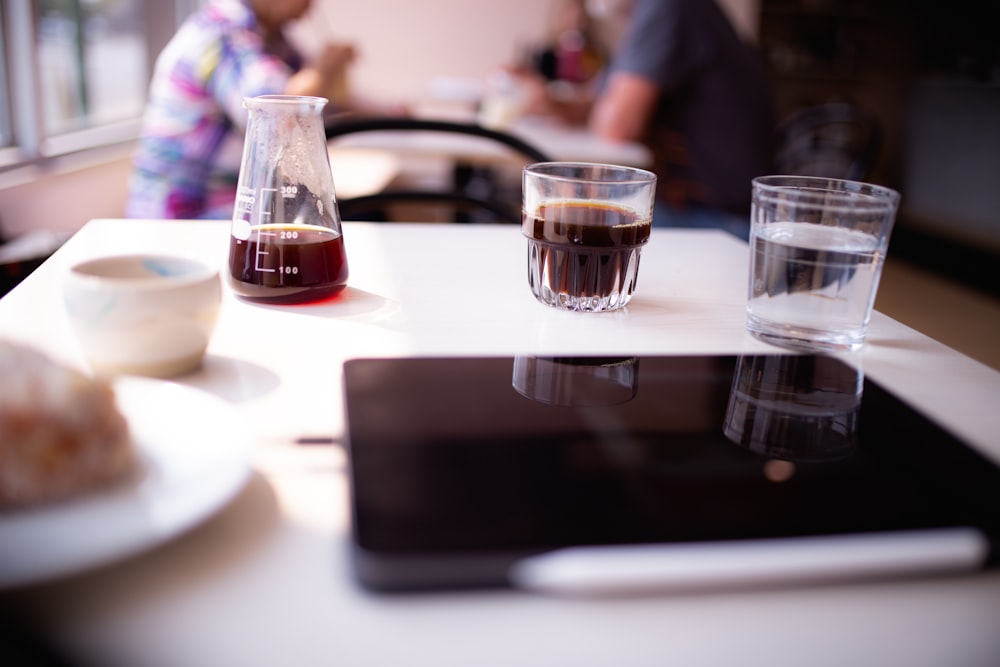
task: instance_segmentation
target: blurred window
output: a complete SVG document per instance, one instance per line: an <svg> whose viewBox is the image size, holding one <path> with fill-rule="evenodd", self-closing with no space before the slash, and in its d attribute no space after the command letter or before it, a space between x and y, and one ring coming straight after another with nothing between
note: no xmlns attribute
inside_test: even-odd
<svg viewBox="0 0 1000 667"><path fill-rule="evenodd" d="M7 73L8 68L6 57L7 49L5 36L6 32L3 11L0 11L0 88L5 92L0 99L0 150L10 145L12 141L10 114L11 114L9 101L11 98L9 94L10 88L8 84Z"/></svg>
<svg viewBox="0 0 1000 667"><path fill-rule="evenodd" d="M36 44L41 83L44 133L48 136L137 117L142 111L148 74L145 36L143 32L141 0L40 0L36 27Z"/></svg>
<svg viewBox="0 0 1000 667"><path fill-rule="evenodd" d="M145 103L153 62L182 19L197 6L199 0L0 0L0 85L4 86L0 109L0 168L135 139Z"/></svg>

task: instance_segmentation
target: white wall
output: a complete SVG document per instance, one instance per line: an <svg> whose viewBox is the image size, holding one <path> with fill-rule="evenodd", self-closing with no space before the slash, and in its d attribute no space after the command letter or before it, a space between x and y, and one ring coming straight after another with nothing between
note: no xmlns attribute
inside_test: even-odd
<svg viewBox="0 0 1000 667"><path fill-rule="evenodd" d="M518 44L535 41L544 33L549 4L543 0L313 0L313 6L305 20L291 31L305 50L330 39L355 42L361 54L352 71L351 84L357 92L383 98L411 101L423 98L429 80L436 76L481 79L493 66L513 60Z"/></svg>

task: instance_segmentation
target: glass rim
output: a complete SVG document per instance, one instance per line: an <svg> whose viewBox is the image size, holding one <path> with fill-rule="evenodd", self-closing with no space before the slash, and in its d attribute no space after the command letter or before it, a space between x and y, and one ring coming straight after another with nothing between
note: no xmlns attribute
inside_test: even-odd
<svg viewBox="0 0 1000 667"><path fill-rule="evenodd" d="M259 106L264 103L272 103L288 105L314 105L325 106L330 101L326 98L317 96L306 96L275 94L269 94L243 98L243 106L248 109L252 106Z"/></svg>
<svg viewBox="0 0 1000 667"><path fill-rule="evenodd" d="M99 289L112 289L118 291L137 291L148 292L173 290L216 280L218 275L218 269L193 257L155 253L134 253L129 254L98 257L82 261L71 266L67 275L67 282ZM157 272L155 268L146 268L147 272L141 275L116 273L103 270L107 267L137 265L144 268L151 263L178 265L182 266L184 270L174 273Z"/></svg>
<svg viewBox="0 0 1000 667"><path fill-rule="evenodd" d="M830 177L795 175L769 175L752 178L752 184L755 196L774 201L787 201L794 198L804 204L816 204L827 203L832 199L858 203L858 197L863 197L865 205L878 207L898 205L902 195L895 189L885 186L859 181Z"/></svg>
<svg viewBox="0 0 1000 667"><path fill-rule="evenodd" d="M529 174L553 180L575 183L589 183L605 185L634 184L640 185L655 182L657 178L654 172L641 168L607 163L600 163L577 161L549 161L533 163L525 166L523 170L524 176ZM631 178L619 178L615 179L601 178L597 174L603 171L607 173L628 174ZM572 169L582 173L571 174ZM581 172L589 171L590 175L585 175ZM559 173L564 169L566 173Z"/></svg>

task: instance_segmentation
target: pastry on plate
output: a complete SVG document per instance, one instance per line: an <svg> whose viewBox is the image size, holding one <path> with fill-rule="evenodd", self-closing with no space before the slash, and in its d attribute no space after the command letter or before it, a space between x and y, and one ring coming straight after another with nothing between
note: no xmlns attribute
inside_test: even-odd
<svg viewBox="0 0 1000 667"><path fill-rule="evenodd" d="M106 380L93 378L57 362L40 351L18 343L0 341L0 489L0 507L7 508L24 506L71 497L109 484L127 474L135 466L135 454L126 420L118 408L112 386Z"/></svg>

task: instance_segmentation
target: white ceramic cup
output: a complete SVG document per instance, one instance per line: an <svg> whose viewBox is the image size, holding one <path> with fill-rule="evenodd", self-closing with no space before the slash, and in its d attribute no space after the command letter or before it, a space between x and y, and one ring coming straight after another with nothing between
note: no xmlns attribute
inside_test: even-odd
<svg viewBox="0 0 1000 667"><path fill-rule="evenodd" d="M221 284L218 269L200 261L184 257L154 254L134 254L93 259L74 264L66 275L63 292L69 319L91 369L98 375L131 374L170 378L200 367L216 323L221 302Z"/></svg>

